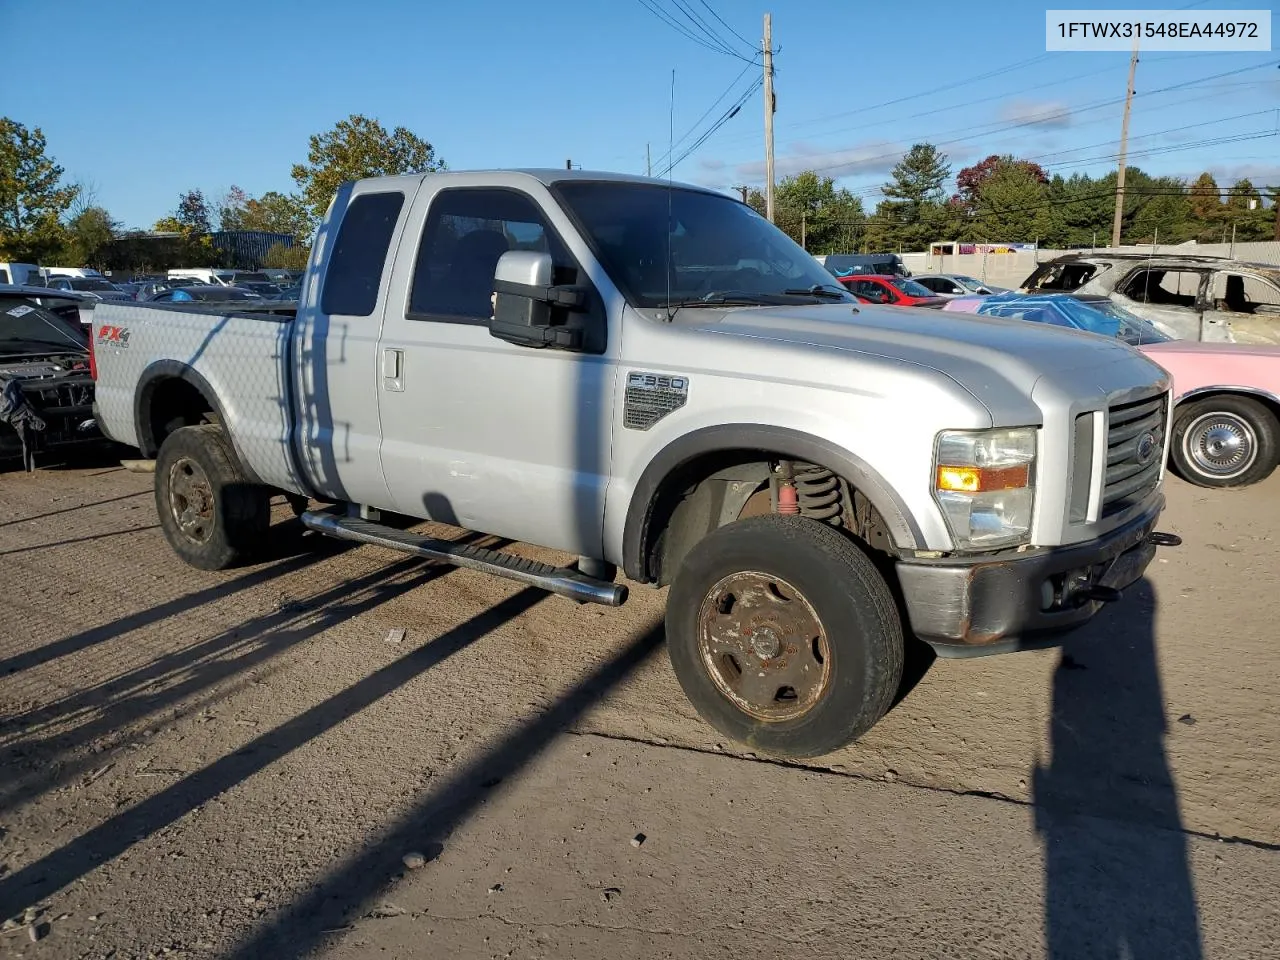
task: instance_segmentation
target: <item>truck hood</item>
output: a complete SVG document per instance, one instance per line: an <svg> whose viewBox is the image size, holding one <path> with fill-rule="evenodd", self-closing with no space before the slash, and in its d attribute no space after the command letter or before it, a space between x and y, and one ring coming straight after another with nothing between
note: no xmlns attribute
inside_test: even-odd
<svg viewBox="0 0 1280 960"><path fill-rule="evenodd" d="M793 347L840 351L897 364L908 363L927 368L955 382L983 404L997 422L1026 417L1037 385L1080 398L1142 386L1162 384L1167 376L1161 368L1122 342L1083 332L1017 320L927 309L859 305L855 313L849 305L753 308L721 311L698 310L697 319L681 315L677 321L694 322L706 333Z"/></svg>

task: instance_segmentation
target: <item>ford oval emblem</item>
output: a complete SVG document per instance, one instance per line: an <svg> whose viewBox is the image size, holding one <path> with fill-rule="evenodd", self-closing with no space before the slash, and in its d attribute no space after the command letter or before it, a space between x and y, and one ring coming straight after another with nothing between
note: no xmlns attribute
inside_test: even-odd
<svg viewBox="0 0 1280 960"><path fill-rule="evenodd" d="M1139 439L1136 450L1138 462L1142 464L1146 464L1151 460L1157 449L1157 441L1155 435L1151 433L1146 433Z"/></svg>

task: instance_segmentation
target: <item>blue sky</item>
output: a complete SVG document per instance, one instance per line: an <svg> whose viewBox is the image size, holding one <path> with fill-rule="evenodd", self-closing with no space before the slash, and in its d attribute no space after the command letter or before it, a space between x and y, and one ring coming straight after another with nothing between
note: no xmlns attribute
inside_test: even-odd
<svg viewBox="0 0 1280 960"><path fill-rule="evenodd" d="M636 0L473 0L464 6L429 0L277 0L198 2L58 0L56 42L7 45L0 112L42 130L69 178L93 182L100 202L129 227L145 227L173 209L180 191L197 187L214 197L234 183L253 194L293 188L289 166L305 158L308 137L355 111L407 128L430 141L453 169L574 164L588 168L644 173L648 145L656 162L667 151L671 73L675 69L674 127L678 156L760 75L758 67L691 42ZM764 10L772 12L776 55L778 175L817 166L873 202L889 169L907 146L924 139L941 145L957 169L996 151L1036 159L1054 172L1106 172L1114 159L1128 58L1124 53L1044 53L1044 4L915 1L855 3L824 0L644 0L680 18L677 1L704 17L742 55L752 54L727 28L758 44ZM1280 55L1273 53L1147 54L1139 64L1131 132L1131 162L1150 172L1191 176L1209 168L1224 182L1246 174L1257 184L1280 184ZM756 89L733 118L677 166L675 178L725 188L763 181L763 106ZM5 23L40 22L52 0L5 0ZM1124 7L1228 9L1262 4L1128 0Z"/></svg>

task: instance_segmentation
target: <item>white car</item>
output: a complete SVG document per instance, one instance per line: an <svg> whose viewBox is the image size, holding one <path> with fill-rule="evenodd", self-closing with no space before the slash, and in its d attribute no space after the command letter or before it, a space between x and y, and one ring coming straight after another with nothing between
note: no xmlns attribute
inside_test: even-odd
<svg viewBox="0 0 1280 960"><path fill-rule="evenodd" d="M937 295L948 298L971 295L992 295L1009 291L1007 289L986 284L974 278L963 275L951 274L934 274L921 276L913 276L912 279L930 290Z"/></svg>

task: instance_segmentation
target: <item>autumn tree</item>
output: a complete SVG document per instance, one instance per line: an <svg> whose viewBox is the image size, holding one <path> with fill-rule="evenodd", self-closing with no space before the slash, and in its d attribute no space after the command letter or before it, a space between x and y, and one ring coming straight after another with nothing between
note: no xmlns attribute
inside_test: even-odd
<svg viewBox="0 0 1280 960"><path fill-rule="evenodd" d="M0 117L0 256L13 261L40 263L61 250L65 242L65 233L59 219L75 199L76 187L60 185L65 170L46 154L47 144L40 127L30 129L6 117Z"/></svg>
<svg viewBox="0 0 1280 960"><path fill-rule="evenodd" d="M956 176L957 192L955 196L959 203L971 211L977 207L983 185L993 177L1002 172L1007 172L1010 167L1023 171L1027 176L1023 180L1033 179L1042 185L1047 185L1049 180L1048 176L1040 165L1030 161L1017 159L1010 155L996 155L992 154L977 164L962 169Z"/></svg>
<svg viewBox="0 0 1280 960"><path fill-rule="evenodd" d="M354 114L334 125L333 130L310 136L307 163L293 165L291 175L299 189L305 207L316 223L323 216L339 186L346 181L369 177L431 172L445 169L446 165L437 157L433 146L404 127L396 127L389 133L378 120Z"/></svg>

